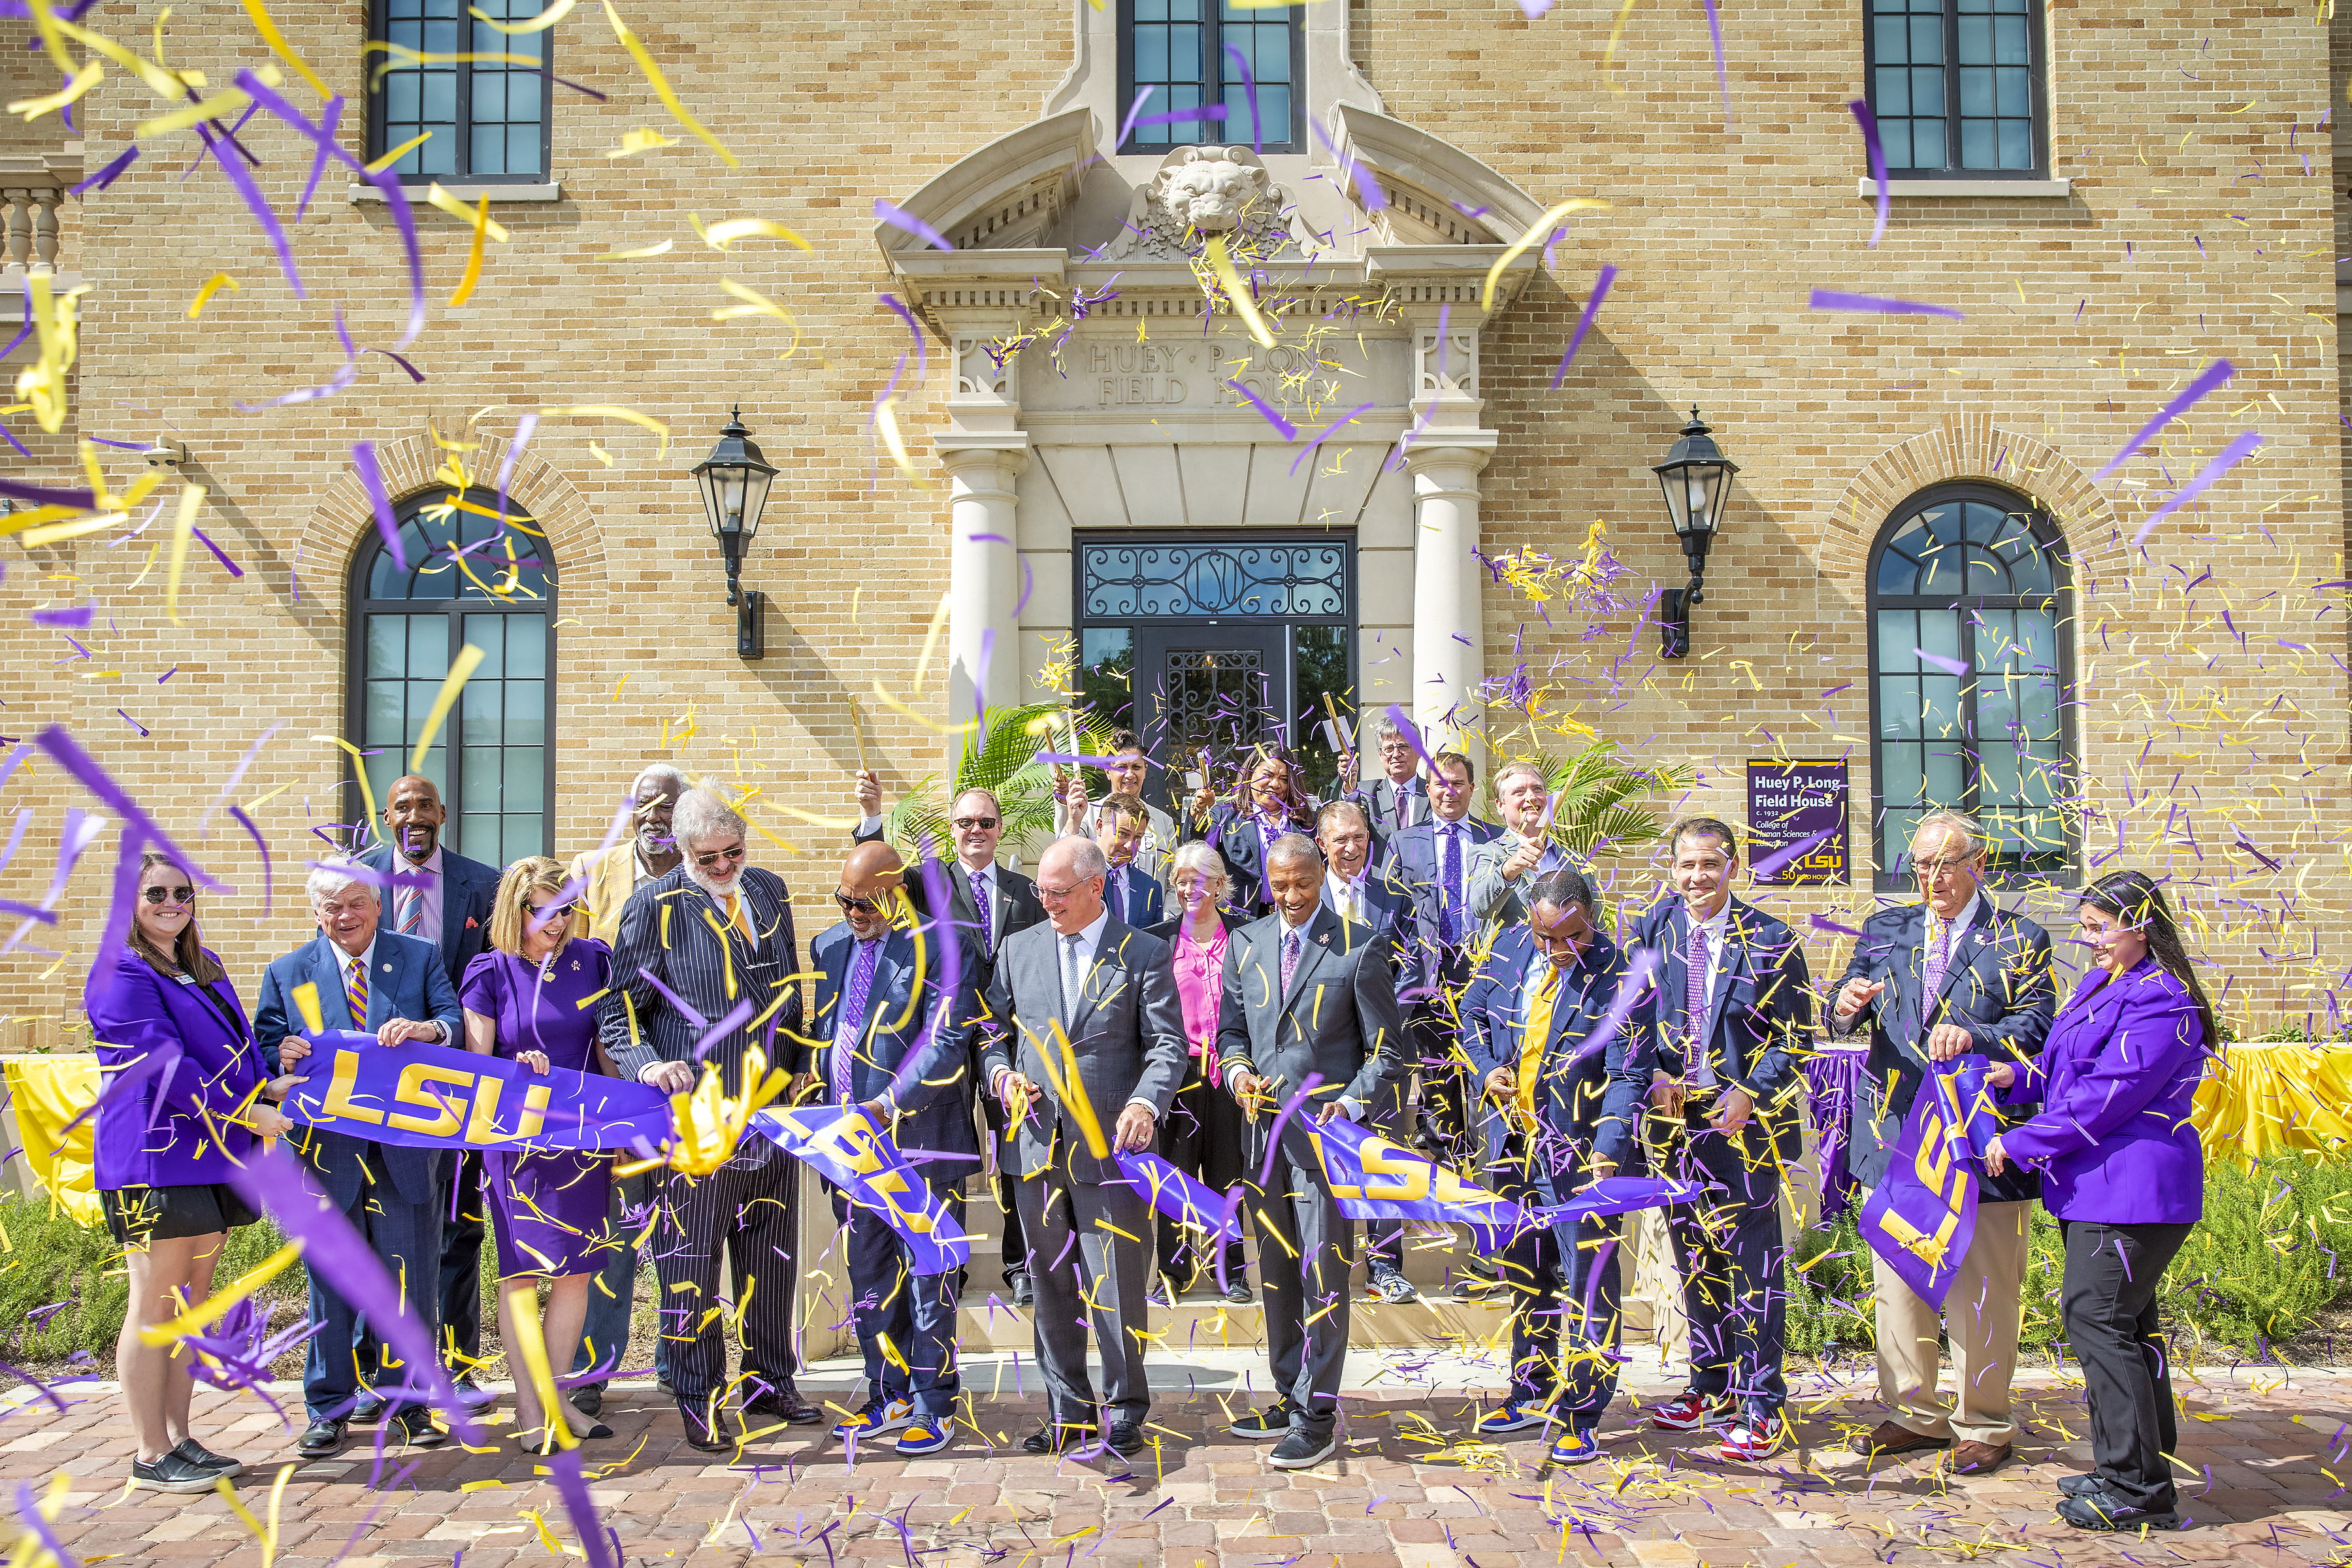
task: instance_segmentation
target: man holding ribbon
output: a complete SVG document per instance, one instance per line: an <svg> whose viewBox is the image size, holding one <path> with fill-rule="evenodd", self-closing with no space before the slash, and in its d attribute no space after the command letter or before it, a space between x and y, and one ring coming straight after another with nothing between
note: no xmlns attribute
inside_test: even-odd
<svg viewBox="0 0 2352 1568"><path fill-rule="evenodd" d="M1105 858L1088 840L1065 837L1045 851L1035 886L1050 922L1017 932L1003 945L985 1003L983 1066L989 1090L1003 1102L1013 1128L1009 1156L1035 1292L1035 1356L1048 1390L1048 1422L1022 1445L1031 1454L1059 1453L1095 1430L1098 1405L1087 1365L1085 1323L1090 1320L1104 1364L1101 1442L1122 1456L1140 1451L1150 1398L1142 1356L1151 1236L1149 1204L1112 1159L1113 1150L1148 1150L1184 1080L1188 1060L1181 1007L1168 943L1115 920L1104 902Z"/></svg>
<svg viewBox="0 0 2352 1568"><path fill-rule="evenodd" d="M1784 1442L1785 1249L1779 1214L1782 1167L1802 1157L1799 1060L1812 1025L1808 970L1801 945L1787 925L1731 896L1740 859L1735 830L1718 819L1691 816L1675 825L1669 837L1671 895L1633 923L1627 940L1661 955L1658 992L1640 1050L1626 1065L1630 1079L1651 1087L1647 1128L1658 1142L1654 1166L1662 1175L1717 1185L1706 1200L1674 1209L1669 1223L1689 1323L1691 1386L1651 1412L1652 1425L1670 1431L1727 1426L1723 1455L1731 1459L1768 1458Z"/></svg>
<svg viewBox="0 0 2352 1568"><path fill-rule="evenodd" d="M1923 903L1874 913L1865 921L1831 1007L1829 1033L1842 1038L1870 1024L1869 1053L1854 1103L1851 1164L1865 1189L1886 1180L1891 1152L1930 1074L1974 1058L2011 1073L2038 1060L2054 1010L2050 939L2038 923L1998 907L1980 891L1988 847L1979 824L1959 812L1938 810L1923 816L1912 841L1910 868ZM2037 1172L2013 1164L1998 1175L1979 1169L1973 1229L1949 1282L1942 1313L1918 1294L1881 1252L1884 1238L1873 1234L1878 1369L1886 1418L1852 1444L1859 1453L1894 1455L1948 1446L1955 1473L1988 1473L2010 1460L2017 1430L2011 1402L2032 1205L2041 1194ZM1948 1402L1939 1392L1940 1333L1948 1335L1955 1393Z"/></svg>
<svg viewBox="0 0 2352 1568"><path fill-rule="evenodd" d="M776 873L746 864L747 824L714 789L700 786L679 798L673 820L684 858L677 869L638 889L623 910L614 946L613 986L599 1014L600 1045L621 1074L679 1097L697 1089L698 1061L719 1074L719 1088L732 1100L751 1095L772 1067L774 1037L797 1034L802 1016L796 945L787 888ZM661 1288L661 1331L671 1346L671 1377L689 1446L706 1453L732 1450L718 1414L730 1388L718 1289L721 1247L731 1260L741 1343L745 1415L793 1425L815 1425L823 1416L795 1392L792 1327L800 1185L796 1163L765 1138L745 1137L723 1163L703 1175L667 1171L660 1190L652 1247Z"/></svg>
<svg viewBox="0 0 2352 1568"><path fill-rule="evenodd" d="M1628 956L1601 927L1590 879L1574 868L1564 868L1525 886L1528 919L1500 933L1461 1000L1466 1047L1486 1090L1484 1185L1530 1210L1570 1201L1590 1183L1635 1163L1642 1089L1625 1070L1643 1037L1639 1016L1612 1017L1628 976ZM1586 1217L1555 1225L1526 1224L1507 1243L1500 1273L1513 1294L1511 1391L1507 1402L1475 1425L1488 1437L1548 1425L1558 1427L1548 1458L1554 1464L1578 1465L1601 1457L1597 1428L1616 1389L1622 1271L1616 1251L1622 1219Z"/></svg>
<svg viewBox="0 0 2352 1568"><path fill-rule="evenodd" d="M1360 1124L1369 1121L1387 1082L1404 1070L1404 1029L1388 965L1388 943L1323 907L1324 862L1312 839L1293 834L1271 846L1265 865L1276 912L1234 932L1226 953L1218 1048L1227 1085L1251 1115L1251 1161L1259 1170L1248 1203L1259 1229L1268 1352L1278 1403L1231 1424L1238 1436L1278 1440L1267 1461L1277 1469L1299 1469L1322 1462L1334 1451L1339 1384L1348 1342L1355 1225L1342 1215L1307 1124L1343 1116Z"/></svg>
<svg viewBox="0 0 2352 1568"><path fill-rule="evenodd" d="M941 921L909 930L898 857L887 845L868 843L847 857L835 897L845 919L812 942L812 961L819 972L812 1072L820 1102L862 1115L911 1154L932 1195L943 1201L979 1159L971 1113L971 1039L978 1005L977 965L971 946ZM867 1393L865 1405L833 1428L835 1436L867 1443L897 1432L897 1453L915 1458L940 1451L950 1440L960 1383L955 1363L957 1307L953 1273L919 1274L905 1241L879 1211L853 1204L836 1187L833 1205L842 1233Z"/></svg>

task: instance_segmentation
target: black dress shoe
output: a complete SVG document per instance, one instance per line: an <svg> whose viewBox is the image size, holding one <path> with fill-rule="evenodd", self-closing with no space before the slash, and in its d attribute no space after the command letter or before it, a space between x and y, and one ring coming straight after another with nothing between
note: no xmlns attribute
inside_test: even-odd
<svg viewBox="0 0 2352 1568"><path fill-rule="evenodd" d="M312 1423L297 1441L297 1452L306 1458L321 1458L334 1454L342 1447L345 1438L346 1424L340 1420L320 1420Z"/></svg>
<svg viewBox="0 0 2352 1568"><path fill-rule="evenodd" d="M1139 1424L1130 1421L1118 1421L1110 1426L1105 1438L1106 1445L1123 1457L1130 1457L1143 1449L1147 1445L1147 1440Z"/></svg>
<svg viewBox="0 0 2352 1568"><path fill-rule="evenodd" d="M1011 1283L1012 1304L1017 1307L1030 1307L1034 1305L1034 1283L1030 1276L1024 1273L1014 1276Z"/></svg>
<svg viewBox="0 0 2352 1568"><path fill-rule="evenodd" d="M1232 1305L1242 1305L1254 1304L1255 1297L1245 1279L1234 1278L1223 1294L1224 1301Z"/></svg>
<svg viewBox="0 0 2352 1568"><path fill-rule="evenodd" d="M686 1444L691 1448L707 1453L731 1453L737 1446L733 1439L720 1433L714 1432L705 1426L697 1414L681 1406L680 1410Z"/></svg>
<svg viewBox="0 0 2352 1568"><path fill-rule="evenodd" d="M1060 1452L1093 1436L1097 1428L1091 1424L1063 1426L1048 1424L1023 1440L1022 1448L1030 1455L1045 1456Z"/></svg>
<svg viewBox="0 0 2352 1568"><path fill-rule="evenodd" d="M756 1415L794 1426L811 1426L822 1424L824 1418L822 1412L800 1396L791 1383L785 1383L770 1389L748 1402L744 1407L747 1415Z"/></svg>
<svg viewBox="0 0 2352 1568"><path fill-rule="evenodd" d="M405 1444L422 1449L436 1448L446 1445L450 1439L446 1432L432 1425L428 1415L421 1408L392 1417L384 1427L388 1442Z"/></svg>
<svg viewBox="0 0 2352 1568"><path fill-rule="evenodd" d="M362 1425L374 1425L383 1418L388 1405L385 1400L373 1396L363 1396L358 1400L345 1419L351 1424Z"/></svg>
<svg viewBox="0 0 2352 1568"><path fill-rule="evenodd" d="M2179 1528L2179 1517L2173 1510L2145 1510L2105 1488L2062 1498L2055 1509L2061 1519L2076 1529L2102 1532L2131 1532L2144 1529L2171 1531Z"/></svg>
<svg viewBox="0 0 2352 1568"><path fill-rule="evenodd" d="M573 1408L584 1415L593 1418L600 1415L604 1403L604 1388L600 1384L585 1384L573 1389L568 1397Z"/></svg>

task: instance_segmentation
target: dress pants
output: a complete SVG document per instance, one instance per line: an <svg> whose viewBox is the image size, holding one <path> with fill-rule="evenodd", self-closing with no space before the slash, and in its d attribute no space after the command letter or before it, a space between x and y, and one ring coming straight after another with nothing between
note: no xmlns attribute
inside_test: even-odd
<svg viewBox="0 0 2352 1568"><path fill-rule="evenodd" d="M599 1388L623 1365L632 1330L635 1289L639 1270L637 1237L646 1220L646 1208L657 1190L654 1173L642 1172L634 1176L614 1179L609 1244L601 1269L590 1288L582 1342L570 1370L574 1376L594 1369L598 1374L592 1384ZM654 1372L663 1382L668 1381L668 1342L656 1333L653 1353ZM637 1211L634 1224L628 1215L630 1210Z"/></svg>
<svg viewBox="0 0 2352 1568"><path fill-rule="evenodd" d="M447 1161L440 1186L441 1237L438 1272L442 1352L454 1375L467 1373L481 1352L481 1254L485 1235L486 1201L483 1191L481 1153L469 1149Z"/></svg>
<svg viewBox="0 0 2352 1568"><path fill-rule="evenodd" d="M791 1334L797 1269L793 1254L798 1228L799 1163L775 1149L762 1163L748 1163L740 1153L709 1175L691 1178L669 1172L664 1181L652 1245L659 1284L661 1333L670 1345L670 1380L682 1409L715 1431L715 1413L727 1395L725 1332L732 1314L740 1312L743 1399L747 1403L771 1388L790 1384L796 1371ZM732 1262L732 1307L723 1306L717 1295L722 1246Z"/></svg>
<svg viewBox="0 0 2352 1568"><path fill-rule="evenodd" d="M876 1210L853 1205L835 1190L832 1206L844 1236L855 1327L870 1395L911 1401L919 1418L940 1422L951 1421L961 1389L956 1363L957 1315L953 1271L920 1276L912 1273L906 1243Z"/></svg>
<svg viewBox="0 0 2352 1568"><path fill-rule="evenodd" d="M2018 1431L2011 1414L2011 1388L2020 1332L2021 1293L2028 1255L2029 1202L1979 1203L1975 1211L1975 1232L1951 1284L1942 1315L1913 1291L1891 1265L1873 1251L1881 1398L1895 1424L1918 1435L2000 1447L2013 1442ZM1948 1402L1940 1392L1939 1330L1948 1325L1955 1389Z"/></svg>
<svg viewBox="0 0 2352 1568"><path fill-rule="evenodd" d="M1103 1415L1106 1421L1143 1423L1151 1404L1140 1334L1149 1325L1148 1285L1150 1212L1146 1198L1124 1182L1097 1184L1073 1179L1066 1149L1057 1142L1042 1170L1015 1177L1015 1199L1033 1253L1029 1264L1035 1292L1034 1313L1034 1354L1048 1394L1048 1420L1065 1428L1094 1424L1098 1402L1088 1372L1086 1335L1090 1323L1104 1369Z"/></svg>
<svg viewBox="0 0 2352 1568"><path fill-rule="evenodd" d="M1249 1176L1243 1153L1245 1119L1230 1092L1202 1077L1202 1058L1195 1055L1189 1062L1189 1077L1160 1129L1159 1151L1169 1164L1222 1194ZM1196 1250L1197 1235L1163 1215L1157 1216L1159 1268L1176 1290L1195 1288L1205 1275L1213 1279L1213 1261ZM1226 1278L1236 1285L1245 1279L1244 1247L1237 1231L1225 1248Z"/></svg>
<svg viewBox="0 0 2352 1568"><path fill-rule="evenodd" d="M1754 1123L1728 1136L1707 1126L1703 1118L1715 1098L1687 1101L1685 1126L1674 1131L1660 1168L1676 1178L1722 1186L1668 1211L1668 1225L1688 1316L1691 1389L1711 1397L1732 1394L1754 1414L1777 1414L1784 1405L1785 1293L1783 1283L1786 1257L1779 1210L1780 1176L1769 1146L1759 1151L1753 1166L1743 1148L1743 1135L1763 1139Z"/></svg>
<svg viewBox="0 0 2352 1568"><path fill-rule="evenodd" d="M2175 1507L2176 1495L2168 1456L2177 1452L2176 1409L2165 1345L2159 1332L2157 1297L2163 1275L2193 1226L2184 1223L2116 1224L2059 1220L2065 1252L2061 1299L2062 1317L2070 1348L2084 1373L2095 1469L2105 1488L2138 1508L2163 1512Z"/></svg>
<svg viewBox="0 0 2352 1568"><path fill-rule="evenodd" d="M1260 1268L1265 1300L1265 1318L1273 1387L1292 1405L1291 1427L1320 1439L1335 1424L1349 1325L1350 1279L1354 1264L1355 1223L1343 1217L1321 1172L1291 1157L1287 1144L1273 1163L1265 1189L1252 1193L1244 1204L1258 1228Z"/></svg>
<svg viewBox="0 0 2352 1568"><path fill-rule="evenodd" d="M1375 1095L1370 1127L1382 1137L1401 1147L1411 1148L1413 1116L1408 1095L1409 1071L1384 1082ZM1364 1221L1365 1235L1373 1269L1402 1271L1407 1222L1402 1219L1387 1218Z"/></svg>
<svg viewBox="0 0 2352 1568"><path fill-rule="evenodd" d="M422 1387L427 1375L425 1369L383 1364L387 1354L368 1330L368 1320L324 1283L315 1269L309 1274L309 1321L322 1327L307 1346L304 1374L304 1404L311 1421L343 1419L349 1415L361 1387L389 1388L410 1383ZM423 1322L431 1343L441 1344L437 1311L442 1209L436 1202L412 1203L402 1198L392 1182L362 1180L358 1195L343 1213L401 1287L403 1312ZM427 1407L420 1399L400 1401L396 1413L420 1413Z"/></svg>
<svg viewBox="0 0 2352 1568"><path fill-rule="evenodd" d="M1407 1011L1408 1043L1420 1074L1422 1119L1443 1159L1456 1163L1475 1156L1475 1118L1481 1093L1467 1081L1468 1065L1459 1047L1459 1019L1449 998L1459 994L1470 979L1470 966L1465 944L1443 949L1437 964L1441 993L1412 1005Z"/></svg>
<svg viewBox="0 0 2352 1568"><path fill-rule="evenodd" d="M1015 1197L1016 1178L1005 1169L1013 1147L1004 1141L1007 1124L1003 1107L993 1093L982 1093L979 1097L995 1169L990 1183L1003 1222L1001 1248L1003 1283L1010 1288L1016 1275L1029 1272L1028 1255L1021 1210ZM960 1208L956 1217L962 1223Z"/></svg>
<svg viewBox="0 0 2352 1568"><path fill-rule="evenodd" d="M1597 1427L1617 1389L1622 1271L1617 1247L1622 1219L1587 1216L1567 1231L1556 1226L1528 1227L1506 1244L1498 1274L1512 1293L1511 1400L1516 1404L1555 1411L1579 1430Z"/></svg>

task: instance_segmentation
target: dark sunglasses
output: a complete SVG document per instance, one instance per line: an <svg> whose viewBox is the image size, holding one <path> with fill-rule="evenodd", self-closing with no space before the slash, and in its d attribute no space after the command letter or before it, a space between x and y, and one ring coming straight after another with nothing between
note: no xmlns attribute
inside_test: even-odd
<svg viewBox="0 0 2352 1568"><path fill-rule="evenodd" d="M192 886L183 885L176 887L152 886L142 889L145 902L154 905L162 905L167 902L174 904L186 904L193 901L194 892Z"/></svg>
<svg viewBox="0 0 2352 1568"><path fill-rule="evenodd" d="M745 846L740 843L729 848L707 854L698 854L694 858L698 868L709 868L721 861L735 862L742 860L745 854Z"/></svg>
<svg viewBox="0 0 2352 1568"><path fill-rule="evenodd" d="M952 826L959 829L971 829L987 830L996 828L1000 819L994 816L965 816L952 819Z"/></svg>
<svg viewBox="0 0 2352 1568"><path fill-rule="evenodd" d="M882 911L882 904L880 900L856 897L837 889L834 896L836 902L845 912L878 913Z"/></svg>
<svg viewBox="0 0 2352 1568"><path fill-rule="evenodd" d="M533 907L526 900L525 908L534 921L544 922L565 917L574 913L578 907L577 900L568 901L560 905Z"/></svg>

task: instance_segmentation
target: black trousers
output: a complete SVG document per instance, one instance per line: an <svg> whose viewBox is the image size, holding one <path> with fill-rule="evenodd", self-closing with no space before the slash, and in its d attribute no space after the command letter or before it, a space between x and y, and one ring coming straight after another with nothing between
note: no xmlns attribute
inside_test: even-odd
<svg viewBox="0 0 2352 1568"><path fill-rule="evenodd" d="M2069 1344L2084 1374L2095 1463L2105 1487L2139 1509L2164 1512L2176 1505L2169 1456L2177 1451L2176 1412L2166 1347L2158 1333L2157 1299L2162 1276L2193 1226L2186 1223L2115 1224L2059 1220L2065 1252L2061 1300L2062 1316Z"/></svg>
<svg viewBox="0 0 2352 1568"><path fill-rule="evenodd" d="M1244 1145L1245 1120L1231 1093L1202 1077L1202 1058L1190 1058L1189 1075L1160 1131L1159 1152L1169 1163L1222 1194L1249 1175ZM1213 1277L1214 1261L1196 1249L1197 1236L1163 1215L1156 1217L1159 1268L1178 1290L1195 1287L1204 1273ZM1227 1244L1225 1262L1228 1280L1240 1284L1246 1272L1242 1242L1238 1234Z"/></svg>
<svg viewBox="0 0 2352 1568"><path fill-rule="evenodd" d="M448 1161L438 1200L442 1222L438 1287L443 1352L454 1373L467 1373L480 1354L481 1331L480 1257L486 1233L481 1155L475 1150Z"/></svg>
<svg viewBox="0 0 2352 1568"><path fill-rule="evenodd" d="M992 1180L992 1194L1002 1212L1003 1228L1001 1250L1003 1283L1010 1287L1016 1277L1029 1272L1028 1252L1013 1177L1003 1167L1012 1147L1005 1142L1006 1112L995 1094L983 1092L977 1096L982 1105L988 1136L992 1142L992 1156L998 1167ZM954 1216L962 1224L961 1199Z"/></svg>
<svg viewBox="0 0 2352 1568"><path fill-rule="evenodd" d="M740 1335L741 1398L746 1404L774 1386L790 1384L797 1370L791 1335L798 1271L793 1255L798 1229L799 1166L779 1150L761 1164L749 1165L739 1156L708 1176L691 1178L671 1172L663 1182L651 1246L660 1287L660 1332L670 1347L670 1379L681 1407L708 1426L728 1394L724 1336L731 1327ZM719 1258L723 1245L732 1267L732 1302L719 1299Z"/></svg>
<svg viewBox="0 0 2352 1568"><path fill-rule="evenodd" d="M1701 1199L1669 1209L1667 1222L1688 1318L1691 1388L1708 1396L1731 1395L1754 1414L1778 1414L1785 1403L1785 1254L1779 1211L1780 1174L1768 1149L1750 1156L1740 1135L1721 1133L1705 1123L1714 1096L1687 1101L1684 1126L1669 1127L1664 1148L1652 1147L1654 1167L1670 1175L1708 1186Z"/></svg>

